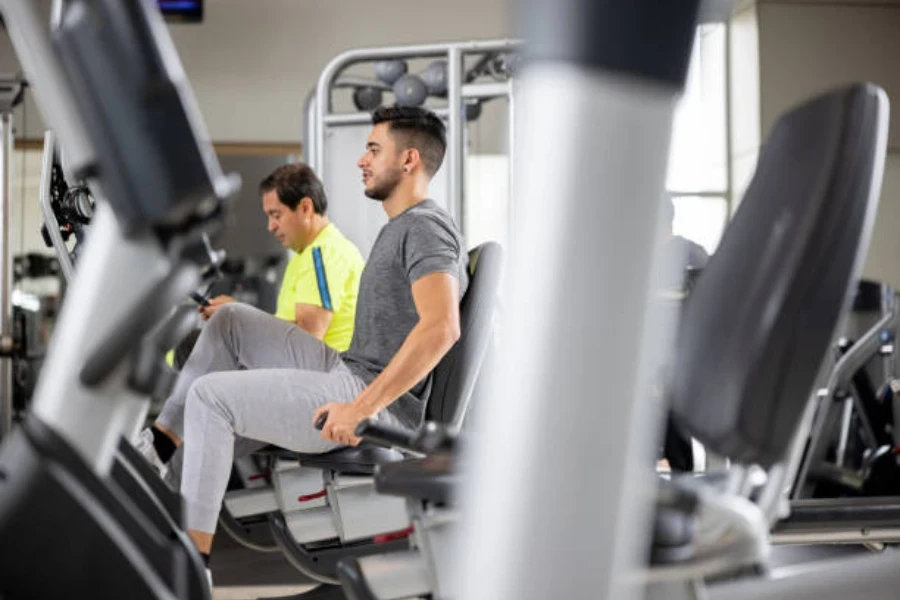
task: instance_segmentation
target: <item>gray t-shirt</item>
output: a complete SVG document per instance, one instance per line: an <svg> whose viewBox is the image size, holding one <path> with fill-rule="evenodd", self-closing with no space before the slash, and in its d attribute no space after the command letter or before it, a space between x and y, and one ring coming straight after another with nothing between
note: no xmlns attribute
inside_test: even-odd
<svg viewBox="0 0 900 600"><path fill-rule="evenodd" d="M458 279L461 299L468 286L468 258L462 236L449 214L432 200L425 200L391 219L380 231L361 276L356 311L354 334L349 348L341 357L354 374L369 383L387 366L419 319L412 296L412 284L423 276L438 272L447 272ZM416 427L421 423L430 386L430 375L391 404L387 409L408 427Z"/></svg>

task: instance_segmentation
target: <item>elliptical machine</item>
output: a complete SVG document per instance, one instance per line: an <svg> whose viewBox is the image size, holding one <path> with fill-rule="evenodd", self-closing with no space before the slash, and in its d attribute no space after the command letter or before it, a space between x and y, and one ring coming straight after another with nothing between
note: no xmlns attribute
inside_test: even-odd
<svg viewBox="0 0 900 600"><path fill-rule="evenodd" d="M199 556L177 527L160 521L164 511L147 509L144 490L126 485L143 479L117 476L141 465L140 461L116 461L121 439L146 409L147 399L170 385L161 353L178 339L178 323L155 329L175 303L197 286L206 252L201 235L221 225L226 198L236 189L236 180L224 177L213 154L173 46L155 4L144 0L69 0L56 5L58 23L51 40L31 2L1 0L0 10L48 125L57 133L74 178L88 180L97 203L91 229L47 356L44 372L54 376L40 378L29 418L0 446L0 598L9 599L62 597L139 598L209 598L209 591Z"/></svg>

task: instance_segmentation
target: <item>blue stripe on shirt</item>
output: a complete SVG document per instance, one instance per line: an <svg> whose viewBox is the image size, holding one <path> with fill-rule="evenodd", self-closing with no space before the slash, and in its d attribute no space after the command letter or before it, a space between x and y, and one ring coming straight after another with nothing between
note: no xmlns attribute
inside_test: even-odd
<svg viewBox="0 0 900 600"><path fill-rule="evenodd" d="M322 304L322 307L329 311L333 310L325 270L324 264L320 247L314 247L312 251L314 264L319 291Z"/></svg>

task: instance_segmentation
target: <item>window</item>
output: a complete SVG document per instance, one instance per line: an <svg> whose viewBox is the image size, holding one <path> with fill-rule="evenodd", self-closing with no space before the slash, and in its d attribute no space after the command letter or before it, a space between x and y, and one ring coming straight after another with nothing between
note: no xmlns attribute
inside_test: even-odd
<svg viewBox="0 0 900 600"><path fill-rule="evenodd" d="M726 87L727 77L725 44L727 40L725 23L699 26L697 33L684 94L676 111L667 183L675 208L674 232L700 244L710 253L715 251L728 220L729 170L727 143Z"/></svg>

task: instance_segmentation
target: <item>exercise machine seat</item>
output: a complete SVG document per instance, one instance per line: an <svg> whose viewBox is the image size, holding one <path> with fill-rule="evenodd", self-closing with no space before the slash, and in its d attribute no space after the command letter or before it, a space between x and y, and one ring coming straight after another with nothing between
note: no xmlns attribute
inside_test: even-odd
<svg viewBox="0 0 900 600"><path fill-rule="evenodd" d="M762 150L755 175L718 248L695 287L684 312L668 389L674 419L683 432L697 439L711 451L744 463L769 467L783 458L796 430L842 312L849 307L874 223L885 151L888 107L885 93L871 84L854 84L820 96L779 118Z"/></svg>
<svg viewBox="0 0 900 600"><path fill-rule="evenodd" d="M469 251L469 285L460 305L460 337L439 363L432 374L431 388L426 409L425 421L459 426L466 412L493 334L493 322L503 264L503 249L497 242L486 242Z"/></svg>
<svg viewBox="0 0 900 600"><path fill-rule="evenodd" d="M322 454L310 454L296 453L296 457L302 466L318 468L328 470L347 475L374 475L378 466L401 461L407 457L402 453L394 449L363 443L356 447L342 447Z"/></svg>
<svg viewBox="0 0 900 600"><path fill-rule="evenodd" d="M286 461L298 461L302 466L334 471L339 474L350 475L373 475L379 465L400 461L407 457L397 450L363 442L357 447L340 447L328 452L315 454L309 453L300 453L275 446L268 446L258 452Z"/></svg>

